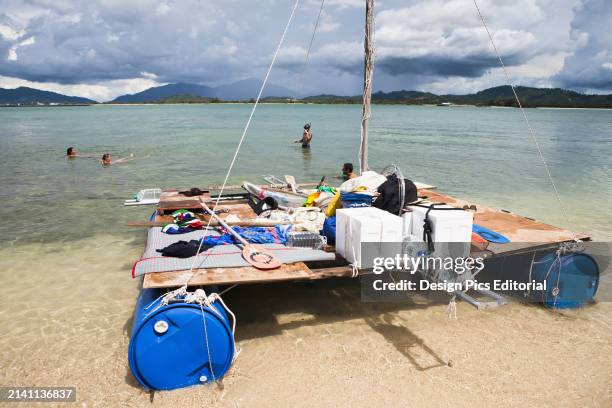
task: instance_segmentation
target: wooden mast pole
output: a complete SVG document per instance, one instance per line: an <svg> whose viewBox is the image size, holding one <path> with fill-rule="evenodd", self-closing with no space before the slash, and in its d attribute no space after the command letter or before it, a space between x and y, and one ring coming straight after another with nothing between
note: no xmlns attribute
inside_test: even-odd
<svg viewBox="0 0 612 408"><path fill-rule="evenodd" d="M360 172L362 173L368 169L368 126L371 113L371 98L373 70L373 56L374 52L373 39L373 22L374 18L373 14L374 4L374 0L366 0L366 13L365 30L364 53L364 81L363 98L360 147Z"/></svg>

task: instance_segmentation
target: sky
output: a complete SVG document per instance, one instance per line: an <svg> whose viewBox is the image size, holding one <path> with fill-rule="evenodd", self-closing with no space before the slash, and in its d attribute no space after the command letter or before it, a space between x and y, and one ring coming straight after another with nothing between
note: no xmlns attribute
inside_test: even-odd
<svg viewBox="0 0 612 408"><path fill-rule="evenodd" d="M263 78L296 0L0 0L0 88L27 86L106 101L124 93L135 93L156 85L177 82L191 82L214 86L249 78ZM444 94L473 92L507 83L472 0L375 0L375 53L374 90L418 90ZM587 93L612 93L612 0L477 0L513 83L528 86L567 88ZM363 39L365 0L325 0L322 16L315 35L309 62L305 64L307 50L322 0L301 0L269 81L289 88L301 95L328 93L348 95L361 93L363 70Z"/></svg>

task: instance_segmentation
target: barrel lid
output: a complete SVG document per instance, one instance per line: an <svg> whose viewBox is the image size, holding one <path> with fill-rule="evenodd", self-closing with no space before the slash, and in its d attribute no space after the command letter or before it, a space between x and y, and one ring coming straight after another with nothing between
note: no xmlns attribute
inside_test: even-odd
<svg viewBox="0 0 612 408"><path fill-rule="evenodd" d="M162 307L146 318L134 332L130 343L129 360L133 374L142 385L149 389L162 390L173 389L198 384L222 377L230 367L234 352L233 336L226 320L215 311L192 304L179 303ZM203 309L206 325L206 332L202 313ZM208 338L208 351L206 346Z"/></svg>

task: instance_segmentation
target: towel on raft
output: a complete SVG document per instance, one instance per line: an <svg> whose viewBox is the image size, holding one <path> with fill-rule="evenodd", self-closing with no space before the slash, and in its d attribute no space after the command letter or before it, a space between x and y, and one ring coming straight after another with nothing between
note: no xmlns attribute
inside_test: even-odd
<svg viewBox="0 0 612 408"><path fill-rule="evenodd" d="M220 235L206 235L199 240L179 241L169 245L164 248L155 250L164 256L182 258L186 258L197 255L199 247L201 252L218 245L224 245L239 244L239 242L230 232L226 232ZM287 235L293 225L278 225L274 227L233 227L232 229L249 243L260 244L286 244L287 240Z"/></svg>

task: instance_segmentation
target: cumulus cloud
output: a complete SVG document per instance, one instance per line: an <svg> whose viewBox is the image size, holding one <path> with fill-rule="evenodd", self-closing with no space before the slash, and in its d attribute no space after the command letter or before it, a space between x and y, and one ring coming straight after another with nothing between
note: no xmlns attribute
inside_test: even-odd
<svg viewBox="0 0 612 408"><path fill-rule="evenodd" d="M123 92L137 92L142 85L175 82L193 82L215 85L252 77L262 78L293 5L293 0L233 0L229 1L169 0L0 0L0 75L3 79L0 83L45 84L55 90L77 90L86 96L109 99ZM471 0L384 0L376 3L375 35L376 53L375 89L416 89L452 92L503 84L496 59ZM478 0L499 49L516 83L528 85L548 85L554 83L581 89L609 89L611 37L605 33L610 20L610 4L604 0ZM304 93L332 92L342 94L358 93L362 75L364 0L326 0L308 67L304 66L305 55L321 0L302 1L270 81L290 87L296 83L296 77L307 76Z"/></svg>
<svg viewBox="0 0 612 408"><path fill-rule="evenodd" d="M558 85L590 92L603 92L612 90L612 36L610 32L612 21L612 3L607 0L584 0L575 8L575 16L572 22L571 38L576 42L576 50L565 59L563 69L554 78L554 82Z"/></svg>

